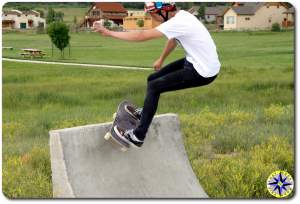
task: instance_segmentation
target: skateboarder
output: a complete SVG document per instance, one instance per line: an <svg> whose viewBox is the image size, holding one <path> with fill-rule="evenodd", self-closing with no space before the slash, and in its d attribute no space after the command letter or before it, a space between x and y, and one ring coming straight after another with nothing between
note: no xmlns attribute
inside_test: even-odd
<svg viewBox="0 0 300 204"><path fill-rule="evenodd" d="M104 36L108 36L122 40L139 42L167 36L168 40L160 57L155 61L153 66L156 71L148 77L147 88L143 109L137 109L130 107L126 107L126 111L140 121L137 129L125 130L115 126L114 129L120 138L135 147L142 147L147 132L157 109L160 94L165 92L206 85L212 82L218 75L220 68L220 64L214 42L209 33L202 23L193 15L183 10L177 10L175 3L155 2L147 2L145 5L145 11L149 13L155 20L162 22L160 25L153 29L140 31L124 32L117 32L111 31L105 28L100 24L95 23L93 26L95 31L98 32ZM178 43L185 49L185 57L169 64L162 68L161 67L167 56L173 51Z"/></svg>

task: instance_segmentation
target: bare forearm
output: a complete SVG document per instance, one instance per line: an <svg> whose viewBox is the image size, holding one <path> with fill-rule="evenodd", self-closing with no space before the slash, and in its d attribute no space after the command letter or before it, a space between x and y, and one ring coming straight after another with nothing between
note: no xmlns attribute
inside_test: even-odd
<svg viewBox="0 0 300 204"><path fill-rule="evenodd" d="M176 39L171 39L169 40L168 40L162 53L160 57L163 62L167 56L174 50L177 44L175 40Z"/></svg>
<svg viewBox="0 0 300 204"><path fill-rule="evenodd" d="M148 40L149 39L145 38L145 35L144 37L143 31L139 31L125 32L120 32L108 31L108 35L114 38L127 41L132 41L139 42Z"/></svg>

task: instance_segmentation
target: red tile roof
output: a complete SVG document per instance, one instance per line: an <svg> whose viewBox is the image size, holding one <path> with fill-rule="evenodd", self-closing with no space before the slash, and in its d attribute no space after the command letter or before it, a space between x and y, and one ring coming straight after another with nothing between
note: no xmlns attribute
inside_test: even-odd
<svg viewBox="0 0 300 204"><path fill-rule="evenodd" d="M110 3L106 2L98 2L93 5L93 7L96 6L96 8L100 9L104 12L114 12L123 13L127 13L127 11L123 6L123 5L119 3L109 2Z"/></svg>

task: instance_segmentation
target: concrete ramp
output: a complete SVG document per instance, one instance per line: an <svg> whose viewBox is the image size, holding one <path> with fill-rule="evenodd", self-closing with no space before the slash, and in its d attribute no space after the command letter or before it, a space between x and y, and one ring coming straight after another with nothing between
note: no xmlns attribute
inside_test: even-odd
<svg viewBox="0 0 300 204"><path fill-rule="evenodd" d="M50 131L50 145L53 191L53 196L57 198L207 198L207 195L198 182L191 167L186 154L180 130L179 118L174 114L163 114L155 117L150 128L145 142L143 148L139 149L130 148L127 152L121 152L120 149L111 142L105 141L103 137L110 127L112 123L107 123Z"/></svg>

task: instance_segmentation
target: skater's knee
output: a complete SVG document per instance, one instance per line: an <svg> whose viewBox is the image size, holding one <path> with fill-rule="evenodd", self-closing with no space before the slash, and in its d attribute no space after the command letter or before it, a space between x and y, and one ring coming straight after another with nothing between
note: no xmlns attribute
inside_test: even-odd
<svg viewBox="0 0 300 204"><path fill-rule="evenodd" d="M153 78L153 74L150 74L147 79L147 82L150 82Z"/></svg>

